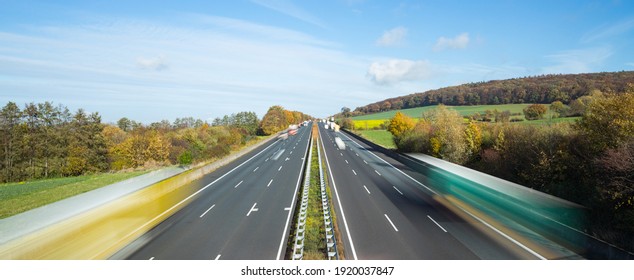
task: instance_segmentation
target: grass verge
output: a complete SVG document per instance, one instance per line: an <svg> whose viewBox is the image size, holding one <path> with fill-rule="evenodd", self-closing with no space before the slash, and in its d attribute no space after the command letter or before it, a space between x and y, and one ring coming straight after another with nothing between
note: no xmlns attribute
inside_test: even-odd
<svg viewBox="0 0 634 280"><path fill-rule="evenodd" d="M374 143L389 149L396 149L396 145L394 143L392 134L386 130L358 130L353 132L371 141Z"/></svg>
<svg viewBox="0 0 634 280"><path fill-rule="evenodd" d="M0 219L15 215L26 211L32 209L92 190L137 176L150 171L133 171L135 172L117 173L109 173L62 178L48 179L26 182L0 184Z"/></svg>

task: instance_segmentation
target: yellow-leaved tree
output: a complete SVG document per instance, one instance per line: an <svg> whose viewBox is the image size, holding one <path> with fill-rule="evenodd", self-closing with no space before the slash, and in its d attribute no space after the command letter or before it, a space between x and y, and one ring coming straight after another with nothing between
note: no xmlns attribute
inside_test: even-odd
<svg viewBox="0 0 634 280"><path fill-rule="evenodd" d="M398 138L404 133L413 129L415 125L414 120L410 117L404 114L399 111L397 111L394 117L389 121L388 130L394 137Z"/></svg>

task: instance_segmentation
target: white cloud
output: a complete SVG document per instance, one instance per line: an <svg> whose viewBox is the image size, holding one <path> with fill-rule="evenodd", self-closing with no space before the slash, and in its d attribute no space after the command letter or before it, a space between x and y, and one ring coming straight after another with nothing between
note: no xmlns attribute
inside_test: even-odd
<svg viewBox="0 0 634 280"><path fill-rule="evenodd" d="M595 72L593 68L600 65L614 53L609 47L601 47L599 48L568 50L551 55L546 56L546 58L554 62L554 64L543 68L542 72L546 74L557 74L564 73L569 74Z"/></svg>
<svg viewBox="0 0 634 280"><path fill-rule="evenodd" d="M142 57L138 57L136 61L138 66L141 68L159 71L168 68L168 64L165 56L164 55L160 55L160 56L148 58Z"/></svg>
<svg viewBox="0 0 634 280"><path fill-rule="evenodd" d="M434 51L440 51L448 49L462 49L466 48L470 41L468 33L462 33L453 38L450 38L440 37L437 41L433 48Z"/></svg>
<svg viewBox="0 0 634 280"><path fill-rule="evenodd" d="M391 46L400 45L403 41L405 37L407 34L407 29L401 26L384 32L382 36L375 42L379 46Z"/></svg>
<svg viewBox="0 0 634 280"><path fill-rule="evenodd" d="M392 59L382 62L375 62L371 64L368 70L368 75L375 83L384 85L397 83L404 81L421 80L427 78L431 75L430 62L423 60L417 61L398 59Z"/></svg>

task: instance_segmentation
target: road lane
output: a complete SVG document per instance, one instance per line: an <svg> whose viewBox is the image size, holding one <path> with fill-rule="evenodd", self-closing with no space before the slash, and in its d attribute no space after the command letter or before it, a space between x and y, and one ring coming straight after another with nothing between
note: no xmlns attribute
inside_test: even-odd
<svg viewBox="0 0 634 280"><path fill-rule="evenodd" d="M406 174L401 170L397 170L396 166L405 169L403 165L392 159L382 160L373 154L372 148L362 143L357 143L342 132L334 132L320 127L320 135L329 161L331 178L335 179L341 201L337 209L345 211L350 232L342 232L344 236L349 233L359 259L498 259L535 258L532 254L516 249L510 241L494 239L473 225L474 221L464 219L433 199L434 192L424 184L413 180L413 176L422 176L408 169ZM346 144L346 150L339 150L334 143L334 136L340 137ZM346 237L344 243L350 243ZM345 227L339 227L345 231Z"/></svg>
<svg viewBox="0 0 634 280"><path fill-rule="evenodd" d="M297 134L285 140L278 140L237 160L229 166L218 170L191 184L207 187L194 197L191 203L131 244L127 251L134 251L127 258L138 259L277 259L285 249L286 242L279 242L288 237L289 227L294 202L308 147L310 130L302 126Z"/></svg>

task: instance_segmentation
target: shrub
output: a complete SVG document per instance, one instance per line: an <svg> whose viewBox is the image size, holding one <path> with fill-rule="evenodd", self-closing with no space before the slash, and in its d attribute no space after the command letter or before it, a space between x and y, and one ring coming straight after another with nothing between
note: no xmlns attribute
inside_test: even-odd
<svg viewBox="0 0 634 280"><path fill-rule="evenodd" d="M192 164L193 160L192 153L189 151L185 151L179 155L178 160L179 164L183 166Z"/></svg>

